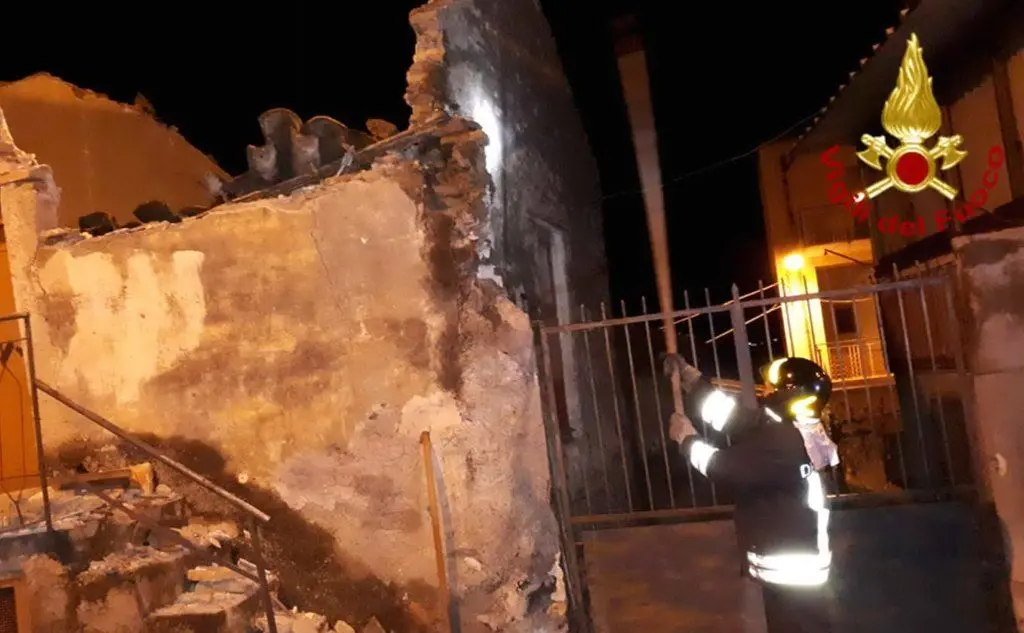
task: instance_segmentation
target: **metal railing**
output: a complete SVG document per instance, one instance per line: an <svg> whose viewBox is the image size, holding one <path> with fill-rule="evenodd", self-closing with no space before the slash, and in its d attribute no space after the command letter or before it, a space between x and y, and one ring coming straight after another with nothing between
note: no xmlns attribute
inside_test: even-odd
<svg viewBox="0 0 1024 633"><path fill-rule="evenodd" d="M885 363L881 339L859 342L837 343L819 343L816 352L817 360L826 370L834 381L845 381L862 378L876 378L890 375Z"/></svg>
<svg viewBox="0 0 1024 633"><path fill-rule="evenodd" d="M784 331L793 332L790 311L781 307L798 305L808 314L812 306L835 332L837 304L854 302L871 307L884 335L870 339L859 335L847 343L818 343L811 327L809 350L823 350L837 376L825 420L840 447L842 466L832 474L831 496L850 504L879 494L911 501L948 494L973 484L966 442L963 384L942 371L923 371L900 361L900 350L926 348L936 329L937 319L910 326L904 309L902 320L884 319L880 306L921 304L926 291L941 295L950 291L945 279L917 279L796 295L767 297L763 291L744 299L735 288L729 305L708 303L694 308L684 294L686 308L666 314L628 314L624 304L614 315L601 305L604 319L538 327L545 364L544 387L547 424L563 429L566 407L553 387L556 380L578 382L582 433L559 434L564 459L554 462L554 481L566 490L566 515L579 527L656 519L719 515L731 505L730 495L694 473L667 434L668 415L672 410L667 377L662 376L658 326L666 316L681 321L679 350L714 381L742 395L748 405L755 402L757 386L753 367L788 353ZM554 376L549 364L549 337L562 342L567 337L580 376ZM727 348L720 349L723 333L732 328L733 334ZM918 309L928 314L928 301Z"/></svg>
<svg viewBox="0 0 1024 633"><path fill-rule="evenodd" d="M39 482L42 497L44 521L47 533L54 534L54 528L44 456L44 446L41 425L38 392L42 392L51 398L191 481L226 501L249 517L252 552L257 573L253 574L232 563L219 559L168 528L129 508L95 486L82 482L75 482L76 489L96 496L103 502L210 562L222 566L259 585L268 623L269 633L277 633L275 614L275 600L269 587L260 531L261 525L271 520L269 515L143 441L138 439L102 416L82 406L36 377L33 341L30 315L23 313L0 316L0 324L20 321L25 335L0 343L0 349L4 350L0 356L5 374L13 351L24 357L27 375L27 389L30 394ZM25 344L23 348L16 346L20 342Z"/></svg>

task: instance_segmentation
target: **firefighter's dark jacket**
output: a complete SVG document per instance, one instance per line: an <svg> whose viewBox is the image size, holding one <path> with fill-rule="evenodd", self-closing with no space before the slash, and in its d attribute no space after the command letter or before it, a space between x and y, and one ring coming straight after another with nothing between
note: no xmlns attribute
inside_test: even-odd
<svg viewBox="0 0 1024 633"><path fill-rule="evenodd" d="M723 432L729 435L731 445L696 436L686 437L682 446L683 454L689 457L694 442L700 440L717 446L718 450L708 463L706 475L712 482L731 487L735 497L734 521L741 550L763 556L768 555L799 552L816 553L818 549L818 513L808 505L808 484L806 478L811 471L810 461L800 433L792 423L778 422L769 417L763 408L752 409L737 405L732 411ZM695 402L701 402L715 388L703 378L689 392ZM700 433L703 425L698 423L694 425Z"/></svg>

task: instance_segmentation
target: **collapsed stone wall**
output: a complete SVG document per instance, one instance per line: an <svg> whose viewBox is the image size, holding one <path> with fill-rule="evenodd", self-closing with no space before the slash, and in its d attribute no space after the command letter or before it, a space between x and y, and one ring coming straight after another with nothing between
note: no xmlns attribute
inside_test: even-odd
<svg viewBox="0 0 1024 633"><path fill-rule="evenodd" d="M488 211L479 243L483 274L500 280L508 295L535 318L549 324L597 318L600 303L608 301L608 277L605 255L598 170L550 28L536 0L432 0L410 15L418 39L405 97L412 110L411 125L424 124L445 113L457 113L477 121L489 138L485 160L494 185L486 202ZM572 495L605 510L627 503L621 491L594 484L588 494L580 483L585 477L596 483L604 471L631 457L628 437L624 447L610 441L603 446L594 437L601 432L611 438L616 432L613 421L612 376L601 368L607 363L600 349L588 353L581 336L551 337L549 342L558 358L553 364L552 385L557 394ZM581 315L580 306L587 306L588 316Z"/></svg>
<svg viewBox="0 0 1024 633"><path fill-rule="evenodd" d="M456 119L376 159L366 167L280 196L219 206L200 217L91 237L53 229L57 195L46 170L8 146L8 181L0 190L18 307L32 312L38 375L71 398L153 443L273 515L266 533L269 563L281 576L283 597L301 608L357 624L374 615L391 631L433 630L444 616L427 507L426 479L418 442L421 431L431 431L437 457L449 580L464 631L555 631L564 625L556 525L549 503L549 473L529 320L491 283L478 281L476 240L487 183L483 134L472 124ZM44 397L42 415L47 457L71 468L111 438ZM195 513L224 513L224 503L162 471L167 482L186 493Z"/></svg>

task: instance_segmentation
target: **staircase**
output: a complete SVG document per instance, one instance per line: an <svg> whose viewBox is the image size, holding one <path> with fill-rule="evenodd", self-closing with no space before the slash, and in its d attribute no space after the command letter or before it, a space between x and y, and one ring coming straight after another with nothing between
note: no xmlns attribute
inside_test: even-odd
<svg viewBox="0 0 1024 633"><path fill-rule="evenodd" d="M261 526L271 519L267 514L133 436L95 412L85 409L39 379L32 380L33 390L42 392L190 481L210 491L233 507L233 515L249 518L244 529L230 522L211 524L200 518L190 518L183 497L164 485L157 485L154 468L147 463L105 472L81 473L51 481L42 471L37 493L22 501L8 495L7 522L0 526L0 594L0 633L310 633L355 633L355 629L340 620L330 630L324 617L287 609L276 597L278 579L264 568L260 542ZM374 617L359 633L388 633Z"/></svg>
<svg viewBox="0 0 1024 633"><path fill-rule="evenodd" d="M0 624L0 633L238 633L269 632L258 568L244 557L252 551L251 534L228 522L210 523L200 519L188 520L183 498L162 484L151 490L140 489L134 480L129 486L110 490L108 481L92 482L90 491L49 489L53 533L44 529L42 495L38 493L20 503L18 510L26 527L0 531L0 557L9 573L23 578L25 589L15 599L26 602L30 620L23 629ZM274 625L280 633L328 633L332 630L322 616L289 611L274 599ZM266 574L268 591L276 593L279 580L271 573ZM371 620L362 630L385 633L377 620ZM347 623L336 622L333 632L356 633Z"/></svg>

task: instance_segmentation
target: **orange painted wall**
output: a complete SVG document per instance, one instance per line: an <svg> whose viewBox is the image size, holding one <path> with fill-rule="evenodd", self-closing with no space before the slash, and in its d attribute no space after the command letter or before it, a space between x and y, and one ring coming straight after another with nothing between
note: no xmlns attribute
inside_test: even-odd
<svg viewBox="0 0 1024 633"><path fill-rule="evenodd" d="M211 201L202 180L206 171L223 175L223 171L211 159L186 141L178 132L132 106L118 103L98 94L78 88L50 75L39 74L21 80L0 85L0 103L16 143L22 149L36 155L39 162L51 166L57 185L61 188L60 223L64 226L77 226L78 216L100 210L110 213L121 222L132 221L132 211L143 202L160 199L175 210L188 206L205 206Z"/></svg>

